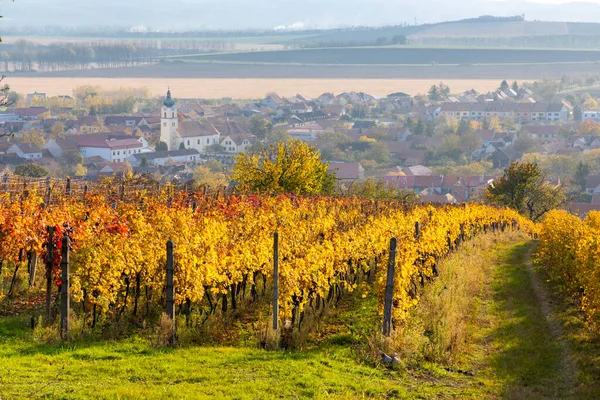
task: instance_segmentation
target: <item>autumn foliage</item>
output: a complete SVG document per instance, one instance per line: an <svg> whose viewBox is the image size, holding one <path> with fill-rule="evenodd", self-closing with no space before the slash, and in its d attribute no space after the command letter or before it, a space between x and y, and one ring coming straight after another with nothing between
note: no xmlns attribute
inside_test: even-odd
<svg viewBox="0 0 600 400"><path fill-rule="evenodd" d="M585 316L587 325L596 332L600 332L600 212L591 211L584 221L565 211L556 210L548 213L541 224L540 241L537 252L537 263L546 270L552 280L568 295L573 297L579 305Z"/></svg>
<svg viewBox="0 0 600 400"><path fill-rule="evenodd" d="M532 234L536 229L534 225L514 211L473 204L443 207L424 206L408 209L400 203L320 196L304 197L293 195L221 195L183 192L177 193L168 184L151 196L143 190L135 191L135 200L119 201L90 190L84 198L64 195L47 207L42 206L43 198L34 190L20 197L7 193L0 196L0 256L7 266L25 262L19 254L36 253L42 261L46 259L47 226L56 226L55 252L51 257L54 276L58 277L61 237L67 233L71 244L71 293L78 310L95 322L97 318L112 318L125 312L139 316L154 308L161 309L164 300L166 243L171 238L175 244L175 303L200 310L205 316L228 308L239 306L244 298L257 295L272 282L273 232L280 234L280 317L295 319L308 307L327 300L343 291L352 291L362 277L368 276L372 289L383 295L388 246L391 236L398 239L398 263L394 299L395 318L400 320L417 301L420 284L435 275L437 261L459 242L494 225L503 230L517 227ZM415 237L415 222L420 223L420 237Z"/></svg>

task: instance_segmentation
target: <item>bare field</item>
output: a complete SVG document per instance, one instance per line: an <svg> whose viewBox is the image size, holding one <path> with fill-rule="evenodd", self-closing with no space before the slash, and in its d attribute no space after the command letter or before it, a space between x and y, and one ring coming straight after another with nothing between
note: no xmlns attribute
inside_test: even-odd
<svg viewBox="0 0 600 400"><path fill-rule="evenodd" d="M33 93L34 91L46 93L50 96L57 95L71 95L75 87L85 85L97 85L107 89L123 87L146 87L155 95L161 95L170 87L176 97L185 98L259 98L272 91L285 96L290 96L300 93L309 96L317 96L325 92L361 91L384 97L390 93L400 91L411 94L424 93L434 84L439 83L440 79L197 79L141 78L85 78L11 77L6 80L12 89L20 93ZM453 91L460 91L474 88L480 91L494 90L499 86L499 79L444 79L443 81L450 86Z"/></svg>

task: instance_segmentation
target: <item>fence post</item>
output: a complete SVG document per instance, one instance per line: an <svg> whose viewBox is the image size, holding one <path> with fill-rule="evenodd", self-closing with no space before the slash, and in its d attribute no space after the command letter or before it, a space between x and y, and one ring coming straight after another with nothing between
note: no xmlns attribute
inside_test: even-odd
<svg viewBox="0 0 600 400"><path fill-rule="evenodd" d="M69 260L70 255L69 246L69 237L65 234L62 240L62 247L61 270L62 274L61 279L61 339L67 341L70 337L70 303Z"/></svg>
<svg viewBox="0 0 600 400"><path fill-rule="evenodd" d="M385 298L384 311L383 327L382 331L384 336L389 337L391 333L392 323L392 312L393 300L394 282L396 259L397 238L390 238L389 259L387 275Z"/></svg>
<svg viewBox="0 0 600 400"><path fill-rule="evenodd" d="M171 319L172 325L172 329L168 341L171 346L175 344L175 303L174 298L175 294L174 281L174 244L172 240L168 240L167 245L166 274L167 283L166 294L166 312L167 316Z"/></svg>
<svg viewBox="0 0 600 400"><path fill-rule="evenodd" d="M31 251L28 256L29 260L29 285L30 287L34 286L37 266L37 254L35 251Z"/></svg>
<svg viewBox="0 0 600 400"><path fill-rule="evenodd" d="M278 322L279 308L278 300L279 284L279 236L278 232L274 232L273 251L273 330L278 332Z"/></svg>
<svg viewBox="0 0 600 400"><path fill-rule="evenodd" d="M48 323L51 319L51 303L52 281L53 254L54 252L54 242L53 244L55 228L54 226L48 226L47 231L49 236L47 246L46 271L46 319Z"/></svg>
<svg viewBox="0 0 600 400"><path fill-rule="evenodd" d="M416 221L415 224L415 237L416 241L419 241L420 237L420 225L419 221Z"/></svg>
<svg viewBox="0 0 600 400"><path fill-rule="evenodd" d="M65 193L68 198L71 194L71 179L69 178L67 178L66 182L66 186Z"/></svg>

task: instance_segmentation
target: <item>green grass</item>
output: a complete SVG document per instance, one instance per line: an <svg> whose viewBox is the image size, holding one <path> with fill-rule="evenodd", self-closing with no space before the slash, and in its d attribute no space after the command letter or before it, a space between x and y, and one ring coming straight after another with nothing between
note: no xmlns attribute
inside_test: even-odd
<svg viewBox="0 0 600 400"><path fill-rule="evenodd" d="M531 248L530 244L523 243L514 247L501 258L501 263L496 270L493 288L494 293L493 298L491 326L486 332L491 340L492 351L494 355L491 360L496 375L502 384L504 396L514 398L559 398L565 394L560 387L559 365L562 354L561 348L551 335L547 320L538 306L538 299L532 285L530 276L526 269L524 261Z"/></svg>

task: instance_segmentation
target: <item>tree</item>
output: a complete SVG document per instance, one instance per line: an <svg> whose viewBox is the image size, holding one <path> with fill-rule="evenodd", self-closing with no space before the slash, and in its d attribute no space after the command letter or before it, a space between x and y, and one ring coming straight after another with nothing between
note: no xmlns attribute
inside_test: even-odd
<svg viewBox="0 0 600 400"><path fill-rule="evenodd" d="M582 112L581 107L580 105L576 105L574 108L573 113L573 117L574 121L581 121L582 119Z"/></svg>
<svg viewBox="0 0 600 400"><path fill-rule="evenodd" d="M507 91L510 87L507 81L505 80L504 79L501 83L500 88L500 90L505 91Z"/></svg>
<svg viewBox="0 0 600 400"><path fill-rule="evenodd" d="M260 115L254 115L250 120L250 132L254 135L261 140L265 139L273 130L273 124L265 118Z"/></svg>
<svg viewBox="0 0 600 400"><path fill-rule="evenodd" d="M210 172L217 173L223 172L223 165L220 161L212 159L210 159L205 162L204 166L210 170Z"/></svg>
<svg viewBox="0 0 600 400"><path fill-rule="evenodd" d="M437 154L439 158L448 158L453 160L458 161L463 154L463 141L459 135L453 134L445 135L440 145L437 150Z"/></svg>
<svg viewBox="0 0 600 400"><path fill-rule="evenodd" d="M574 177L575 184L576 183L579 187L581 192L584 192L586 188L586 181L588 176L590 172L590 168L589 164L583 162L579 162L577 165L576 170Z"/></svg>
<svg viewBox="0 0 600 400"><path fill-rule="evenodd" d="M281 127L276 127L278 128L270 129L265 136L265 140L267 144L276 144L280 142L286 142L290 140L291 138L289 134L285 129Z"/></svg>
<svg viewBox="0 0 600 400"><path fill-rule="evenodd" d="M596 111L600 108L597 101L594 98L590 97L582 104L582 109L585 111Z"/></svg>
<svg viewBox="0 0 600 400"><path fill-rule="evenodd" d="M28 143L33 144L41 148L45 145L46 142L44 133L41 129L35 128L24 132L21 139L22 143Z"/></svg>
<svg viewBox="0 0 600 400"><path fill-rule="evenodd" d="M199 166L194 169L193 173L193 177L197 184L201 185L214 186L212 187L221 186L227 186L228 183L225 174L221 172L214 172L207 166Z"/></svg>
<svg viewBox="0 0 600 400"><path fill-rule="evenodd" d="M15 175L26 177L34 177L39 178L48 176L48 172L42 167L36 164L28 163L29 164L20 165L15 168Z"/></svg>
<svg viewBox="0 0 600 400"><path fill-rule="evenodd" d="M66 127L64 123L60 121L56 121L52 126L50 132L50 138L55 138L53 139L60 138L64 138L66 135Z"/></svg>
<svg viewBox="0 0 600 400"><path fill-rule="evenodd" d="M586 135L599 136L600 136L600 124L592 120L586 120L579 125L578 129L578 133Z"/></svg>
<svg viewBox="0 0 600 400"><path fill-rule="evenodd" d="M492 116L489 120L485 120L484 122L487 126L486 129L498 132L502 132L502 128L500 123L500 119L496 116Z"/></svg>
<svg viewBox="0 0 600 400"><path fill-rule="evenodd" d="M181 142L179 146L179 150L184 150L186 149L185 146L184 142Z"/></svg>
<svg viewBox="0 0 600 400"><path fill-rule="evenodd" d="M514 81L512 84L512 90L517 93L519 92L519 86L517 81Z"/></svg>
<svg viewBox="0 0 600 400"><path fill-rule="evenodd" d="M566 199L562 186L549 183L537 163L524 163L514 162L508 168L504 170L504 175L487 188L484 195L487 202L493 205L507 207L511 208L528 217L533 221L537 221L547 212L564 204Z"/></svg>
<svg viewBox="0 0 600 400"><path fill-rule="evenodd" d="M83 176L87 175L87 168L82 165L83 164L79 164L75 166L74 171L74 175L77 176Z"/></svg>
<svg viewBox="0 0 600 400"><path fill-rule="evenodd" d="M424 132L425 134L425 125L422 119L419 119L416 124L414 130L415 135L422 135Z"/></svg>
<svg viewBox="0 0 600 400"><path fill-rule="evenodd" d="M458 135L459 134L464 134L470 132L470 124L469 120L462 118L464 119L460 119L457 130Z"/></svg>
<svg viewBox="0 0 600 400"><path fill-rule="evenodd" d="M168 147L167 143L160 141L157 145L155 149L157 152L162 151L168 151Z"/></svg>
<svg viewBox="0 0 600 400"><path fill-rule="evenodd" d="M257 192L308 194L327 193L333 191L335 179L334 175L328 171L328 164L322 162L319 152L304 142L295 140L285 143L281 142L275 145L271 145L257 154L247 155L243 153L236 157L232 177L238 183L241 189Z"/></svg>
<svg viewBox="0 0 600 400"><path fill-rule="evenodd" d="M82 164L84 161L82 154L77 150L68 150L63 153L62 157L64 161L67 165L74 166L79 165L77 164Z"/></svg>
<svg viewBox="0 0 600 400"><path fill-rule="evenodd" d="M529 153L533 150L534 150L537 143L531 136L527 135L521 135L521 136L517 138L514 144L514 148L517 152L522 154Z"/></svg>
<svg viewBox="0 0 600 400"><path fill-rule="evenodd" d="M439 100L441 96L439 88L435 85L434 85L429 89L428 94L429 99L433 101L437 101Z"/></svg>

